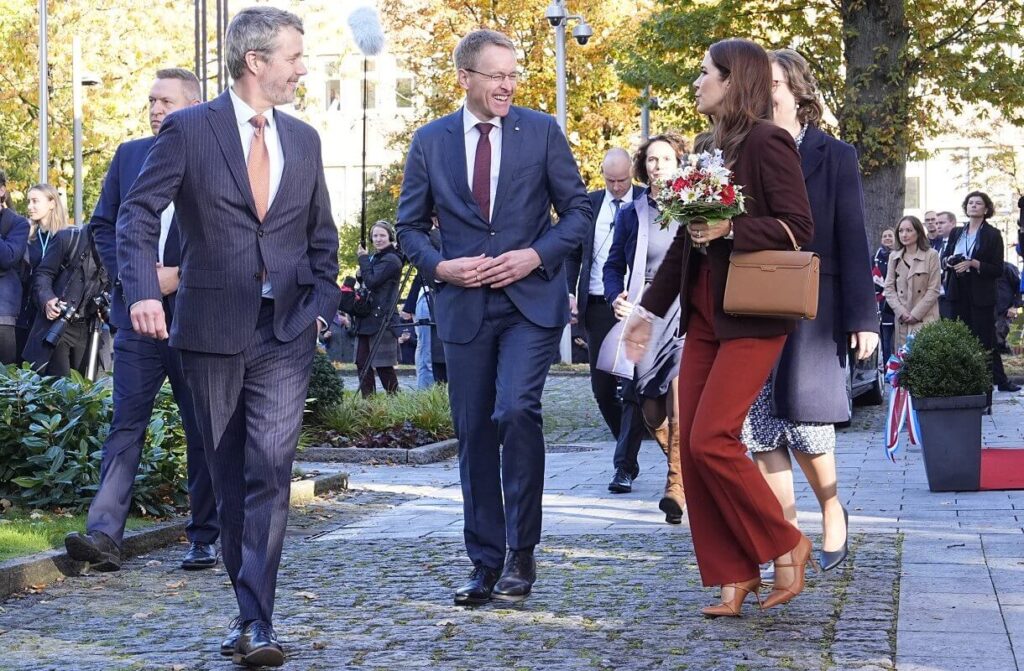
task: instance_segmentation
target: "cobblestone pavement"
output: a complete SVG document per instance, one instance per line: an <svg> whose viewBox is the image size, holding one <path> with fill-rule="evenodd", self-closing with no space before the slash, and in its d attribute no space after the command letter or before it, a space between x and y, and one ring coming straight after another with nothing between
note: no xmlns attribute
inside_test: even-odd
<svg viewBox="0 0 1024 671"><path fill-rule="evenodd" d="M698 613L715 595L700 587L687 526L667 526L656 508L664 476L664 460L654 443L645 443L641 455L643 471L630 496L608 494L612 445L592 401L586 377L552 377L545 394L546 431L549 438L543 543L538 549L539 580L533 595L522 604L465 610L452 606L451 593L470 570L461 544L461 498L455 461L425 466L351 466L351 492L323 499L292 514L279 585L276 623L292 669L639 669L929 669L1017 669L1013 643L1024 646L1024 582L1020 580L1024 538L1017 516L1024 507L1024 493L928 494L919 453L911 453L892 466L880 456L880 409L865 409L838 438L841 495L851 514L851 556L841 569L824 576L809 574L809 589L791 604L766 614L747 603L744 619L703 620ZM176 568L182 549L175 546L129 561L120 573L73 578L2 604L0 615L0 669L230 669L216 648L235 607L223 570L185 573ZM1001 398L985 432L989 440L1024 445L1017 399ZM800 524L817 542L821 518L805 482L798 480Z"/></svg>

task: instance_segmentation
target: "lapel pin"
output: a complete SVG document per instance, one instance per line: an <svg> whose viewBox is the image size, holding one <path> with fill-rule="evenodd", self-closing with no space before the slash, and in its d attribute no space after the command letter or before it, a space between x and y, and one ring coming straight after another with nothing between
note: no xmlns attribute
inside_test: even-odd
<svg viewBox="0 0 1024 671"><path fill-rule="evenodd" d="M514 129L514 131L519 131L519 127L517 126L515 126Z"/></svg>

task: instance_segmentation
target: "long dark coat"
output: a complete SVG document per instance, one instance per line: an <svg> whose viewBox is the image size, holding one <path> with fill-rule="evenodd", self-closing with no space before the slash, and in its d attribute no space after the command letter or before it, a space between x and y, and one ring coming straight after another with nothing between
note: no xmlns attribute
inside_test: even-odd
<svg viewBox="0 0 1024 671"><path fill-rule="evenodd" d="M849 373L846 366L849 333L860 331L878 332L879 328L871 270L872 260L866 235L863 195L856 151L852 146L831 137L810 125L800 148L802 170L814 222L814 238L804 249L818 253L821 258L818 314L815 320L802 322L788 338L775 373L773 393L773 415L801 422L840 422L849 420L846 380Z"/></svg>

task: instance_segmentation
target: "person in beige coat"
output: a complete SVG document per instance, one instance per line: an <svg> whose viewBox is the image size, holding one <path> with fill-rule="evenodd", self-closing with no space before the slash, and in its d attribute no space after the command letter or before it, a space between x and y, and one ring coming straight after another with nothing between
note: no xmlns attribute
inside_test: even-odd
<svg viewBox="0 0 1024 671"><path fill-rule="evenodd" d="M940 319L938 300L940 293L940 265L938 253L931 248L923 224L917 217L907 216L900 220L897 229L897 245L890 256L884 290L884 297L895 313L895 330L892 348L894 352L906 342L908 336L918 330L922 325Z"/></svg>

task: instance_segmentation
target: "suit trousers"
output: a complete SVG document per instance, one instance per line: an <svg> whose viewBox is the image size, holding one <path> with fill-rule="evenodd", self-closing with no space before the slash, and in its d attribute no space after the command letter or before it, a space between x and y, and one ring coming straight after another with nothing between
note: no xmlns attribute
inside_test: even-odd
<svg viewBox="0 0 1024 671"><path fill-rule="evenodd" d="M219 531L214 493L201 436L199 432L191 393L182 375L180 353L167 343L122 329L114 337L116 364L113 373L113 414L110 431L104 443L99 487L89 509L87 525L88 532L101 531L121 547L126 522L130 509L133 485L141 462L143 444L157 395L165 379L169 380L185 433L187 448L187 476L191 515L185 531L189 541L213 544L217 539Z"/></svg>
<svg viewBox="0 0 1024 671"><path fill-rule="evenodd" d="M719 340L713 331L714 299L708 262L700 259L687 297L690 308L679 376L679 410L681 459L688 515L696 557L704 586L719 585L751 579L759 575L759 565L796 547L801 534L786 520L780 504L739 439L744 419L782 351L786 336Z"/></svg>
<svg viewBox="0 0 1024 671"><path fill-rule="evenodd" d="M641 402L636 390L635 380L628 380L623 383L622 388L620 430L616 440L616 444L613 459L613 465L615 469L622 468L635 479L639 473L638 455L640 450L642 441L648 433L642 414Z"/></svg>
<svg viewBox="0 0 1024 671"><path fill-rule="evenodd" d="M432 327L428 325L416 325L415 329L417 340L415 354L415 363L417 374L417 389L423 390L428 388L434 384L432 365L431 334ZM427 293L422 291L416 303L414 316L417 324L423 321L431 321Z"/></svg>
<svg viewBox="0 0 1024 671"><path fill-rule="evenodd" d="M5 365L17 363L17 341L16 334L17 330L14 325L8 325L0 324L0 365Z"/></svg>
<svg viewBox="0 0 1024 671"><path fill-rule="evenodd" d="M618 395L619 378L596 367L602 343L613 326L617 323L612 306L604 302L595 303L588 301L584 317L584 327L586 332L592 391L600 412L615 439L619 438L623 412L623 407Z"/></svg>
<svg viewBox="0 0 1024 671"><path fill-rule="evenodd" d="M523 316L502 290L487 290L482 328L469 343L443 342L449 374L448 388L455 431L459 442L459 462L464 508L464 538L470 560L492 568L501 568L507 550L528 550L540 541L545 452L541 407L541 397L549 367L557 349L562 329L539 327Z"/></svg>
<svg viewBox="0 0 1024 671"><path fill-rule="evenodd" d="M240 353L231 356L182 350L183 371L194 397L196 412L213 480L221 529L222 556L234 588L242 621L261 620L272 623L277 576L287 522L293 460L298 442L317 335L315 323L289 343L278 341L273 332L273 302L264 299L253 335Z"/></svg>

